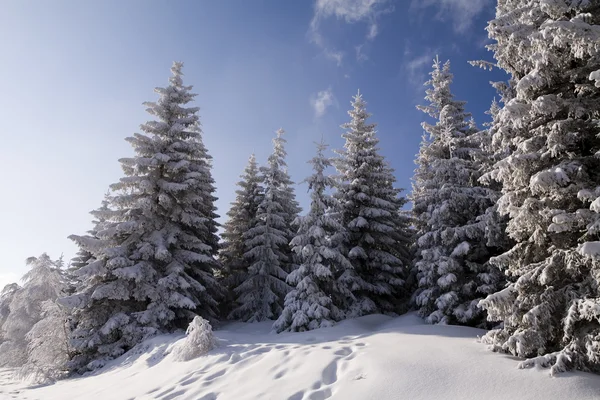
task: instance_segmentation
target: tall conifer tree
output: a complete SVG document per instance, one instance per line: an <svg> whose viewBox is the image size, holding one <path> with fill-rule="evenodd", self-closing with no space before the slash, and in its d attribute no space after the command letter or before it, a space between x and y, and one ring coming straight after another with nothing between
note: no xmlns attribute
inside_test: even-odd
<svg viewBox="0 0 600 400"><path fill-rule="evenodd" d="M536 0L498 0L495 19L488 24L489 36L497 42L490 46L499 66L511 75L515 95L500 109L493 131L493 141L498 151L509 147L514 150L495 164L493 177L502 183L502 196L499 201L499 212L509 217L507 232L515 242L514 247L494 259L512 282L507 288L486 298L481 304L487 311L490 320L503 322L502 327L488 333L483 339L495 350L508 352L521 357L533 357L522 366L538 364L551 367L552 374L572 368L600 372L600 273L600 221L598 217L600 189L600 101L600 3L596 0L545 1Z"/></svg>
<svg viewBox="0 0 600 400"><path fill-rule="evenodd" d="M78 292L62 301L75 309L75 328L71 342L76 354L72 364L76 368L101 366L107 360L120 355L149 335L185 327L196 313L208 318L216 317L216 306L222 292L213 274L220 266L216 259L217 246L214 183L211 173L211 159L203 143L197 107L185 107L195 96L182 81L182 63L177 62L171 68L172 76L167 87L154 89L159 95L159 101L146 103L148 113L157 118L140 126L142 132L126 139L134 147L135 157L120 159L125 176L111 186L110 209L96 214L106 221L96 237L71 235L71 239L92 255L95 261L77 270L81 282Z"/></svg>
<svg viewBox="0 0 600 400"><path fill-rule="evenodd" d="M337 152L339 156L334 162L339 173L336 197L338 202L339 220L347 230L343 243L344 253L353 266L340 272L337 280L353 293L354 299L343 308L349 317L373 313L394 311L398 305L398 299L406 297L404 285L409 261L407 240L409 236L407 220L399 212L406 200L399 196L400 190L394 187L395 179L392 169L379 152L378 144L379 140L376 136L375 125L366 122L370 115L367 111L365 102L359 92L353 99L352 108L348 113L351 121L341 126L347 131L341 136L346 140L344 149Z"/></svg>
<svg viewBox="0 0 600 400"><path fill-rule="evenodd" d="M418 287L415 298L420 314L431 323L457 323L475 325L482 322L483 316L477 305L482 297L496 290L498 275L487 262L491 255L485 241L485 224L479 219L494 202L493 192L477 183L481 171L476 159L481 148L475 139L477 131L468 113L464 109L464 102L455 100L450 88L453 78L448 61L443 66L436 57L428 84L426 99L430 104L417 107L434 119L435 125L425 122L421 125L426 132L418 155L412 195L414 220L417 231L416 260Z"/></svg>

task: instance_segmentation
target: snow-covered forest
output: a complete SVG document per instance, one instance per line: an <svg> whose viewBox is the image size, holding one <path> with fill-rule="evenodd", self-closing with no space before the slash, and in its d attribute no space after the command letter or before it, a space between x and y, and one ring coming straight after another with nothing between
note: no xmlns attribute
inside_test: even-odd
<svg viewBox="0 0 600 400"><path fill-rule="evenodd" d="M159 335L187 332L187 338L171 351L181 360L190 360L221 346L213 335L231 321L271 326L272 336L330 328L378 313L391 317L416 312L427 324L458 325L482 329L479 347L518 357L515 368L546 367L551 375L572 371L600 373L600 0L498 0L495 17L487 25L494 61L469 60L474 67L505 70L508 80L492 83L498 96L490 99L487 121L476 121L469 111L469 100L454 97L451 61L434 58L420 109L428 118L415 132L423 132L410 192L398 189L394 170L380 151L378 133L366 99L360 91L350 100L347 121L338 131L346 145L332 151L324 141L315 144L311 176L291 177L287 168L286 131L274 132L271 155L263 163L250 153L223 225L219 227L210 150L204 144L200 112L182 62L174 62L167 86L154 89L158 99L144 103L149 119L127 140L135 156L119 159L124 176L110 187L91 215L93 230L73 233L69 238L81 249L73 260L55 259L45 253L27 260L29 270L20 283L9 284L0 292L0 368L10 369L16 378L43 384L96 373L140 344ZM295 195L296 182L308 183L311 203L302 211Z"/></svg>

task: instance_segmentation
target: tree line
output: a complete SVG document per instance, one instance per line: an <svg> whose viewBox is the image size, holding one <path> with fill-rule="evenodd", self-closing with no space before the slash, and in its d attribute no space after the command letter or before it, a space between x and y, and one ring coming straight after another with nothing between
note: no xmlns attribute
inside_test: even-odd
<svg viewBox="0 0 600 400"><path fill-rule="evenodd" d="M600 217L600 3L596 0L498 0L495 17L487 26L496 63L477 61L473 65L506 70L509 80L493 83L498 93L488 112L490 119L480 129L462 102L453 96L450 64L435 59L426 90L425 105L417 107L429 117L417 157L412 190L407 198L396 186L394 171L379 151L377 133L360 92L353 99L348 122L343 125L345 146L328 157L326 143L317 143L310 176L306 178L311 195L309 209L302 215L294 193L294 183L287 172L284 130L277 131L271 155L262 167L251 154L219 238L210 155L203 143L198 108L189 106L195 96L182 80L182 63L174 63L168 87L155 89L160 99L144 104L154 119L140 126L142 132L126 139L133 146L135 157L119 159L125 176L111 187L94 216L93 229L86 234L69 236L81 249L68 266L45 255L27 260L32 267L22 286L8 285L0 296L0 343L1 363L52 379L69 372L82 372L102 366L152 335L184 329L197 314L216 325L227 318L249 322L272 320L274 331L303 331L329 326L341 320L376 313L402 313L413 308L430 323L467 325L491 329L481 340L494 350L525 358L521 366L541 365L556 373L571 369L600 372ZM413 202L411 211L402 210L407 201Z"/></svg>

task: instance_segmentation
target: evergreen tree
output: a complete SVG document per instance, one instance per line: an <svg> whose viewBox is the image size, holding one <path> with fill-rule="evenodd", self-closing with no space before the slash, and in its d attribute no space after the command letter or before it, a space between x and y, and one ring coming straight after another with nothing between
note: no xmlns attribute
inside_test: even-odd
<svg viewBox="0 0 600 400"><path fill-rule="evenodd" d="M512 243L506 232L506 228L508 220L506 216L500 215L498 211L498 201L501 195L502 186L494 177L494 165L500 159L507 156L512 151L508 148L496 149L493 142L493 136L501 107L495 98L486 114L491 116L492 120L483 125L487 128L478 132L472 136L475 143L479 143L479 151L474 153L474 160L479 166L479 183L488 189L488 193L492 204L479 219L484 222L485 230L486 245L492 256L497 256L512 247ZM492 281L497 291L505 282L505 277L498 268L490 264L490 272L497 276Z"/></svg>
<svg viewBox="0 0 600 400"><path fill-rule="evenodd" d="M221 235L224 241L219 255L222 263L224 276L223 283L229 294L233 294L233 290L242 283L247 277L249 266L248 260L244 257L245 249L244 233L257 223L257 214L259 206L263 198L263 190L256 160L252 153L241 179L237 184L239 188L236 192L236 198L227 214L229 218L224 225L224 231ZM230 309L233 299L228 298L226 309Z"/></svg>
<svg viewBox="0 0 600 400"><path fill-rule="evenodd" d="M338 189L336 194L339 212L338 217L342 225L348 229L343 241L344 253L351 262L352 267L339 272L336 280L347 288L355 297L350 303L342 306L349 317L381 312L391 312L397 308L397 299L407 296L403 287L409 261L399 258L400 254L408 255L407 240L409 236L408 229L400 211L405 199L399 196L400 190L393 187L395 180L392 169L380 154L377 145L379 141L375 134L375 125L366 122L370 115L366 110L366 104L359 93L355 96L349 113L351 121L341 126L347 131L342 136L346 141L344 150L337 151L340 157L334 161L339 174Z"/></svg>
<svg viewBox="0 0 600 400"><path fill-rule="evenodd" d="M157 118L140 126L142 131L127 139L135 149L135 157L120 159L125 176L110 187L114 193L109 199L110 210L98 212L96 216L106 219L96 237L71 235L71 239L94 256L95 261L78 270L82 283L77 293L63 300L64 304L75 307L75 328L71 343L76 356L72 360L72 368L95 368L103 365L106 360L119 356L149 335L186 327L197 313L209 319L215 319L217 302L223 293L213 274L220 267L216 257L218 243L216 234L214 184L211 174L211 159L203 143L197 107L185 107L196 96L182 82L182 63L175 62L168 87L154 89L160 96L158 102L146 102L147 111Z"/></svg>
<svg viewBox="0 0 600 400"><path fill-rule="evenodd" d="M431 323L456 323L474 325L481 323L484 317L477 305L481 298L497 289L498 273L487 262L491 255L485 240L485 224L480 218L495 200L494 192L477 184L481 169L476 160L480 148L474 123L464 108L465 103L454 99L450 89L452 78L449 61L442 65L437 58L434 63L425 97L430 105L417 107L436 120L434 125L425 122L421 125L426 132L417 158L412 195L414 222L417 229L416 260L418 288L414 298L420 314Z"/></svg>
<svg viewBox="0 0 600 400"><path fill-rule="evenodd" d="M531 358L521 366L550 366L552 374L572 368L600 372L600 295L598 291L600 263L598 248L600 222L598 218L600 189L600 123L600 90L597 79L600 72L600 3L596 0L543 1L523 0L499 0L495 19L488 24L489 36L496 41L492 46L498 66L510 73L515 94L498 113L493 140L497 148L513 148L511 154L496 163L493 176L502 183L502 196L499 201L499 212L509 216L507 232L515 242L512 248L493 260L508 274L512 282L505 289L487 297L481 304L487 310L489 319L502 322L501 328L489 332L483 340L495 350Z"/></svg>
<svg viewBox="0 0 600 400"><path fill-rule="evenodd" d="M325 192L335 184L333 178L324 175L324 170L332 164L323 154L327 146L322 141L317 147L317 154L310 162L313 166L314 174L305 180L311 191L311 206L307 215L299 218L299 229L291 244L300 261L300 266L288 275L286 282L295 288L286 295L283 313L274 324L274 328L277 332L288 331L305 331L330 326L337 320L341 319L341 314L332 299L337 298L334 275L336 271L352 268L348 261L341 253L339 247L335 242L336 237L343 231L343 226L331 215L334 204L332 197Z"/></svg>
<svg viewBox="0 0 600 400"><path fill-rule="evenodd" d="M106 221L104 215L109 209L109 202L110 192L106 192L100 208L89 213L97 219L92 220L93 228L87 232L90 237L97 238L97 233L103 229L103 225ZM69 271L71 273L95 261L93 257L92 253L80 247L76 255L71 261Z"/></svg>
<svg viewBox="0 0 600 400"><path fill-rule="evenodd" d="M232 311L230 317L252 322L278 318L283 308L283 300L290 288L285 282L287 275L293 268L293 260L289 244L293 233L291 226L299 211L298 203L296 202L291 181L287 172L285 160L286 153L284 147L286 141L282 136L284 132L281 128L273 141L274 149L268 160L268 166L261 168L262 177L265 193L259 206L255 223L244 235L246 252L244 256L249 265L247 277L235 290L239 306Z"/></svg>
<svg viewBox="0 0 600 400"><path fill-rule="evenodd" d="M53 320L59 324L64 324L65 320L64 312L51 316L46 315L47 302L54 303L59 297L63 296L66 285L62 269L63 265L62 258L54 261L44 252L40 257L30 257L26 261L30 269L22 278L23 287L19 288L13 285L2 295L3 303L9 298L8 313L1 327L2 333L2 342L0 346L0 366L5 367L31 368L36 367L35 358L30 359L32 346L30 346L32 338L28 334L36 324L48 317L57 317ZM53 347L60 347L66 341L64 329L59 335L47 338L46 349ZM66 362L67 355L65 350L55 362ZM42 370L46 365L37 365Z"/></svg>
<svg viewBox="0 0 600 400"><path fill-rule="evenodd" d="M266 181L269 180L273 189L274 199L282 205L283 215L286 228L284 231L288 243L294 238L295 234L294 228L296 219L301 211L299 204L296 200L294 189L294 183L291 179L287 169L285 145L287 141L283 138L285 132L282 128L276 132L276 136L273 140L273 152L269 157L267 166L261 168L262 178L266 185ZM286 273L289 273L295 269L297 265L297 260L289 245L281 249L286 256L282 266ZM268 178L269 174L272 177Z"/></svg>

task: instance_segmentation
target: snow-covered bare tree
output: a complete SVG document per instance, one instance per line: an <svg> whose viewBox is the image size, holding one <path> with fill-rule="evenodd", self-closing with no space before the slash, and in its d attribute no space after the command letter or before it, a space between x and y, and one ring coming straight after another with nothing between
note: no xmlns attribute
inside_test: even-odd
<svg viewBox="0 0 600 400"><path fill-rule="evenodd" d="M342 136L346 141L344 149L338 151L339 157L333 161L339 173L337 185L338 217L342 225L348 229L343 242L343 250L353 267L340 272L336 279L353 293L354 299L351 303L343 306L347 316L351 317L380 312L391 312L398 308L398 299L406 298L407 294L404 285L409 263L408 253L408 222L399 211L406 200L398 195L402 190L394 188L395 179L392 169L379 153L378 144L379 140L376 136L375 125L366 122L370 115L367 111L365 102L360 94L355 95L349 115L352 119L341 127L347 130Z"/></svg>
<svg viewBox="0 0 600 400"><path fill-rule="evenodd" d="M106 220L95 236L70 236L80 247L90 252L95 260L77 271L82 284L77 293L63 300L64 304L75 308L75 327L71 343L75 355L72 361L72 368L82 369L102 366L106 360L119 356L149 335L186 327L197 313L210 320L216 317L216 306L223 293L213 274L220 266L216 258L218 239L216 235L214 183L211 173L211 159L203 143L197 107L185 107L195 96L182 81L182 63L176 61L171 68L172 75L166 88L156 88L159 101L145 103L148 112L157 118L140 126L142 131L127 139L135 151L135 157L120 160L125 176L111 186L113 193L109 198L109 210L97 212L96 217Z"/></svg>
<svg viewBox="0 0 600 400"><path fill-rule="evenodd" d="M40 257L29 257L26 262L31 269L22 277L23 287L19 289L13 286L11 291L4 294L12 298L9 305L9 313L2 326L3 335L3 341L0 345L0 366L18 367L24 375L36 374L36 381L40 378L56 378L64 372L65 364L68 358L67 350L65 346L67 340L66 331L66 314L56 305L56 300L63 295L66 285L62 269L63 265L62 258L54 261L44 252ZM60 328L50 336L43 336L38 328L45 325L52 325ZM54 355L52 357L40 354L37 349L43 341L43 352ZM49 308L53 308L55 312L47 313Z"/></svg>
<svg viewBox="0 0 600 400"><path fill-rule="evenodd" d="M600 222L598 218L600 189L600 83L600 2L596 0L498 0L495 19L488 24L489 37L497 42L491 45L498 65L510 74L514 84L515 95L499 111L493 137L495 145L515 148L510 155L496 163L492 177L502 183L502 196L499 201L499 213L510 216L507 231L516 244L494 260L507 274L513 283L481 302L490 320L503 322L502 327L489 332L483 339L495 350L529 358L522 366L542 365L551 367L552 374L573 368L600 372L600 246Z"/></svg>
<svg viewBox="0 0 600 400"><path fill-rule="evenodd" d="M19 377L38 383L52 382L68 375L67 363L70 355L69 342L68 312L54 299L42 301L40 308L40 319L29 331L25 337L27 344L27 359L24 365L19 369Z"/></svg>
<svg viewBox="0 0 600 400"><path fill-rule="evenodd" d="M293 268L293 260L289 243L293 236L292 226L299 212L299 206L295 199L292 183L287 172L285 158L286 154L284 146L283 130L279 129L274 140L274 149L268 160L268 165L261 168L262 177L265 193L259 206L256 219L252 227L243 234L246 251L244 257L249 266L246 278L234 291L237 296L237 307L231 312L230 317L252 322L278 318L283 308L283 301L290 288L285 282L287 275Z"/></svg>
<svg viewBox="0 0 600 400"><path fill-rule="evenodd" d="M333 300L340 296L335 280L336 272L352 268L336 242L344 228L333 216L334 200L326 191L334 186L334 178L325 175L325 171L332 163L323 153L327 147L322 141L317 146L317 154L310 162L313 166L314 173L306 180L311 191L311 205L307 215L298 218L298 233L290 243L299 260L299 266L287 276L287 282L294 288L286 295L283 313L273 326L277 332L288 331L305 331L330 326L336 321L341 319L341 313Z"/></svg>
<svg viewBox="0 0 600 400"><path fill-rule="evenodd" d="M233 290L246 279L249 267L248 259L243 256L246 252L244 234L257 223L257 214L259 206L263 198L263 190L256 160L252 153L241 179L237 184L239 188L236 192L236 198L227 214L230 219L223 225L224 231L221 236L223 241L219 255L223 268L223 284L227 290L228 295L227 304L223 305L227 315L231 310L233 300Z"/></svg>
<svg viewBox="0 0 600 400"><path fill-rule="evenodd" d="M17 283L12 283L5 286L0 293L0 344L7 340L4 333L3 326L10 314L10 305L15 297L16 293L22 289Z"/></svg>
<svg viewBox="0 0 600 400"><path fill-rule="evenodd" d="M474 325L484 322L484 316L477 304L481 298L497 290L499 273L488 262L491 254L486 245L485 221L480 218L493 203L496 198L493 191L480 185L477 181L482 172L476 158L480 151L474 124L464 109L465 102L455 100L450 88L453 77L450 71L450 62L443 64L435 58L425 98L430 104L417 107L436 121L433 125L427 122L422 123L425 134L417 157L412 196L414 223L417 230L416 260L418 288L415 294L415 301L421 315L431 323L456 323Z"/></svg>

